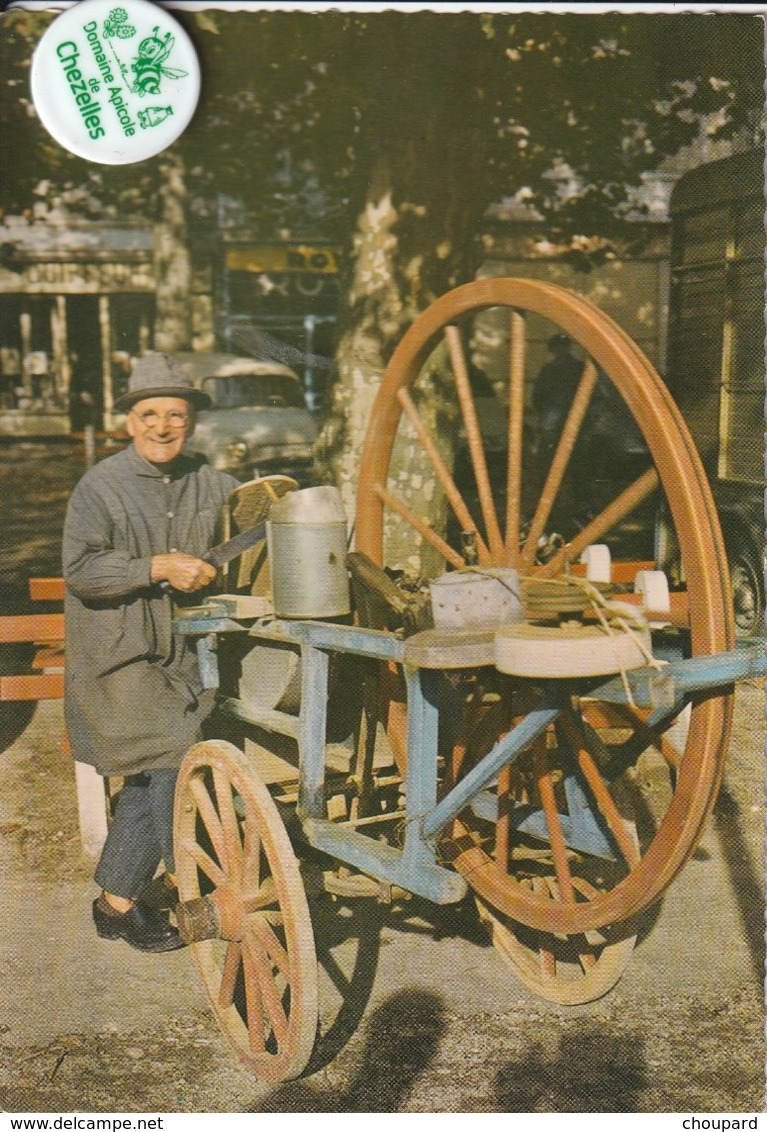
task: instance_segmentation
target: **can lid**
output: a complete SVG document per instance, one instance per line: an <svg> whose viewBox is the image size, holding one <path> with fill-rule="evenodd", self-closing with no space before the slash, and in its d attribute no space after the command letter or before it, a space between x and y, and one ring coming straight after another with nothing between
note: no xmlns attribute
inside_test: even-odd
<svg viewBox="0 0 767 1132"><path fill-rule="evenodd" d="M270 512L270 522L280 524L338 524L347 522L341 495L337 488L329 485L323 485L304 489L289 493L272 505Z"/></svg>
<svg viewBox="0 0 767 1132"><path fill-rule="evenodd" d="M194 46L184 29L164 8L147 0L82 0L53 20L36 47L31 66L31 94L42 124L63 147L90 161L108 165L130 164L153 156L167 148L185 130L196 108L200 89L200 66Z"/></svg>

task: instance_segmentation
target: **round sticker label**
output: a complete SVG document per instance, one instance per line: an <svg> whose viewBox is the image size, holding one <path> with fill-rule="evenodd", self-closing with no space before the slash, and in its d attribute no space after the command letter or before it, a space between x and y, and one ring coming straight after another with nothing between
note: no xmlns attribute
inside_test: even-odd
<svg viewBox="0 0 767 1132"><path fill-rule="evenodd" d="M197 54L185 30L165 10L148 0L82 0L52 22L37 46L32 59L31 78L32 97L42 124L63 147L86 159L103 164L116 165L137 162L161 152L183 132L192 117L199 97L200 75Z"/></svg>

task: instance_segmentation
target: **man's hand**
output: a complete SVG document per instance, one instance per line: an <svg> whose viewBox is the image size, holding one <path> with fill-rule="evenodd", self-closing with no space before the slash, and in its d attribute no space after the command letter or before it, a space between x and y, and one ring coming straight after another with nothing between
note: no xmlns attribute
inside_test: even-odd
<svg viewBox="0 0 767 1132"><path fill-rule="evenodd" d="M153 582L166 582L174 589L180 592L191 593L205 588L216 577L216 568L201 559L183 552L175 552L153 556L151 564L151 578Z"/></svg>

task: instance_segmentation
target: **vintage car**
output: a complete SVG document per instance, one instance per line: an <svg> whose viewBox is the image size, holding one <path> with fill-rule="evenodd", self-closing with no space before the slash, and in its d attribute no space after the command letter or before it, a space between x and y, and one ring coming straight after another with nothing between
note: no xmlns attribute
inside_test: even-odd
<svg viewBox="0 0 767 1132"><path fill-rule="evenodd" d="M184 368L198 387L211 397L212 407L199 413L195 431L189 447L202 454L216 468L227 471L244 480L258 474L287 473L305 484L310 482L313 460L313 445L318 429L307 407L300 379L293 370L277 362L257 360L229 354L185 353L174 355L174 360Z"/></svg>

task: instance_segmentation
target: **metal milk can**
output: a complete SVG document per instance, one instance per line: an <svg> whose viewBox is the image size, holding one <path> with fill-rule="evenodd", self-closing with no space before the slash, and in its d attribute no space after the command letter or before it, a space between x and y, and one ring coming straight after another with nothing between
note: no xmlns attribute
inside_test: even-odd
<svg viewBox="0 0 767 1132"><path fill-rule="evenodd" d="M350 589L346 565L347 545L347 522L340 494L335 487L320 486L289 493L273 504L267 524L267 538L275 615L288 618L324 618L342 616L350 612Z"/></svg>

